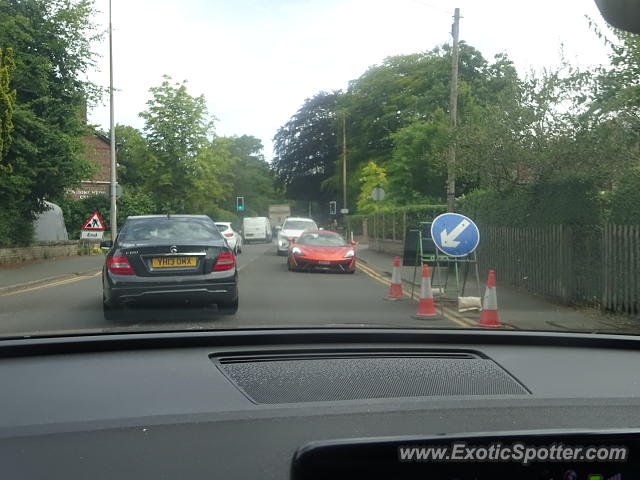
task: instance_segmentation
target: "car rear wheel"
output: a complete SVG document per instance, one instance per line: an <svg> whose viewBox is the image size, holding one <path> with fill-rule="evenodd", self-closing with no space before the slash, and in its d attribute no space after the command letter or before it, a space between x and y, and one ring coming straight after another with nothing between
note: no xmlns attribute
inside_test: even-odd
<svg viewBox="0 0 640 480"><path fill-rule="evenodd" d="M228 303L221 303L217 305L218 311L220 313L224 315L233 315L238 311L239 303L239 298L236 298L234 302Z"/></svg>
<svg viewBox="0 0 640 480"><path fill-rule="evenodd" d="M107 321L113 321L118 319L121 315L121 309L115 305L108 302L103 298L102 306L103 308L103 318Z"/></svg>

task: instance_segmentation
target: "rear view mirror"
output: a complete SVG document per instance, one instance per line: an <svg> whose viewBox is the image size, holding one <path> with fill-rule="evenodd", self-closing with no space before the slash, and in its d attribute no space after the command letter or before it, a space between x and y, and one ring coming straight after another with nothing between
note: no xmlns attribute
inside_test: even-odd
<svg viewBox="0 0 640 480"><path fill-rule="evenodd" d="M113 241L111 240L105 240L100 243L100 248L104 250L106 250L110 249L113 245Z"/></svg>
<svg viewBox="0 0 640 480"><path fill-rule="evenodd" d="M634 33L640 33L640 2L637 0L594 0L602 15L607 22L615 27Z"/></svg>

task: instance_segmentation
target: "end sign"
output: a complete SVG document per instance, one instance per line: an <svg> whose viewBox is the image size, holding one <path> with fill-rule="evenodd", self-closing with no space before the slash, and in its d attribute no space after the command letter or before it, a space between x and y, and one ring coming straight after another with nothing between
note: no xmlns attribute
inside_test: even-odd
<svg viewBox="0 0 640 480"><path fill-rule="evenodd" d="M81 235L81 239L102 239L105 228L104 223L100 217L98 211L95 211L83 225Z"/></svg>

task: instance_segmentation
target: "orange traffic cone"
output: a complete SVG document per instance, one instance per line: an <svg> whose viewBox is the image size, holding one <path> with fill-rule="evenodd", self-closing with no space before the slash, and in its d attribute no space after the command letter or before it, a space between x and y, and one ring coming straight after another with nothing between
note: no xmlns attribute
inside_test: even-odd
<svg viewBox="0 0 640 480"><path fill-rule="evenodd" d="M479 326L484 327L500 327L501 325L499 319L497 302L496 289L495 274L494 270L490 270L489 273L483 303L483 307L480 318Z"/></svg>
<svg viewBox="0 0 640 480"><path fill-rule="evenodd" d="M419 319L435 319L439 318L439 314L437 312L435 307L431 285L431 280L429 272L429 268L426 263L423 267L421 282L421 287L418 311L413 317Z"/></svg>
<svg viewBox="0 0 640 480"><path fill-rule="evenodd" d="M401 278L400 269L399 257L395 255L392 275L391 284L389 288L389 292L386 298L388 300L397 300L403 298L402 286L402 282Z"/></svg>

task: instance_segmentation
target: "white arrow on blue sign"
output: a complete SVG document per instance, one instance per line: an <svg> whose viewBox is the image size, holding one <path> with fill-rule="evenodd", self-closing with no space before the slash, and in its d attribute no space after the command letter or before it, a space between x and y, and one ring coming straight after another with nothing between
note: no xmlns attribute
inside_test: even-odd
<svg viewBox="0 0 640 480"><path fill-rule="evenodd" d="M446 213L440 215L434 219L431 225L431 234L435 244L440 251L449 256L458 257L467 255L473 252L477 247L479 243L479 230L472 220L462 215L454 213Z"/></svg>

